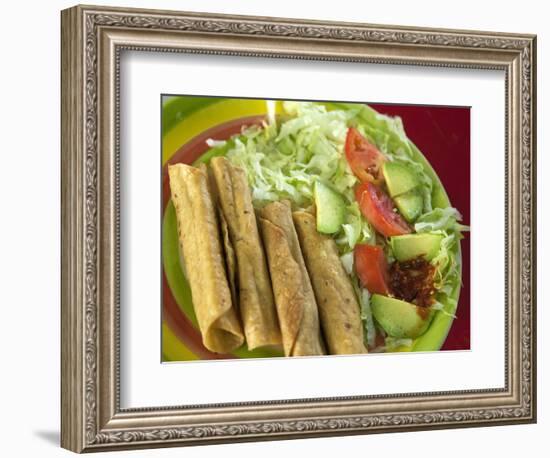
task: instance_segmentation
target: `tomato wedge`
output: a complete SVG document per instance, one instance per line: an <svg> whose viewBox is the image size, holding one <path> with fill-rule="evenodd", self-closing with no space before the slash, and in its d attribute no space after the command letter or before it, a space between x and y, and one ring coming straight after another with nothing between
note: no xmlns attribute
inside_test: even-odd
<svg viewBox="0 0 550 458"><path fill-rule="evenodd" d="M355 191L355 197L359 204L362 213L372 226L381 234L386 237L407 234L411 232L411 228L395 209L391 199L381 188L370 182L364 182L357 187Z"/></svg>
<svg viewBox="0 0 550 458"><path fill-rule="evenodd" d="M350 127L347 133L345 145L345 152L347 160L354 174L363 182L368 181L380 185L383 181L383 177L381 169L385 159L384 155L380 152L376 146L371 143L354 127Z"/></svg>
<svg viewBox="0 0 550 458"><path fill-rule="evenodd" d="M362 286L366 288L371 293L386 295L390 293L388 284L389 274L388 265L383 250L380 246L376 246L365 244L357 244L354 249L354 263L356 272Z"/></svg>

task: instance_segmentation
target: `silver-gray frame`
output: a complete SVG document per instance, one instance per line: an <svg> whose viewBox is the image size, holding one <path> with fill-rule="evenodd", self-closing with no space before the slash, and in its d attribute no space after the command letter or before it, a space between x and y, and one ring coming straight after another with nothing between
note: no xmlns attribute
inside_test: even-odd
<svg viewBox="0 0 550 458"><path fill-rule="evenodd" d="M62 311L62 393L61 445L75 452L367 433L534 422L536 417L536 185L535 138L536 36L526 35L282 19L86 6L78 6L62 11ZM177 406L137 409L121 409L119 401L119 255L118 251L119 203L119 55L125 50L249 56L260 58L280 58L503 70L505 74L506 126L506 187L502 196L506 203L505 240L506 268L505 319L505 388L496 389L295 400L197 406Z"/></svg>

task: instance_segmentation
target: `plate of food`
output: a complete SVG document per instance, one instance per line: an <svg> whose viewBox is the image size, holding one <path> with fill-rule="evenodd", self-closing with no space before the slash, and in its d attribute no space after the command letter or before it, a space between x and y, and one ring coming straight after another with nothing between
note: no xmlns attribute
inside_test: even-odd
<svg viewBox="0 0 550 458"><path fill-rule="evenodd" d="M175 96L163 100L163 145L162 222L163 316L162 343L163 361L333 355L440 350L456 317L462 282L461 240L466 229L432 166L407 135L400 117L381 114L368 104Z"/></svg>

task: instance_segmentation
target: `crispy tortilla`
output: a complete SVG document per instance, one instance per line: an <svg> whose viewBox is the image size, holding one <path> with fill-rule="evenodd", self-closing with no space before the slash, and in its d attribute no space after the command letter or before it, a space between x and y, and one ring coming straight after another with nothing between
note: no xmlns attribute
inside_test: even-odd
<svg viewBox="0 0 550 458"><path fill-rule="evenodd" d="M238 314L237 303L238 305L237 276L237 263L235 251L232 243L230 237L228 225L222 210L219 205L219 200L212 171L206 164L202 163L197 167L208 176L209 187L213 202L214 207L215 207L220 225L222 247L222 251L225 256L225 263L229 286L231 292L232 302Z"/></svg>
<svg viewBox="0 0 550 458"><path fill-rule="evenodd" d="M229 230L226 220L221 210L218 213L219 216L221 233L222 237L223 249L225 256L226 266L229 286L231 291L232 301L234 305L238 304L239 300L237 278L237 261L235 251L230 239Z"/></svg>
<svg viewBox="0 0 550 458"><path fill-rule="evenodd" d="M363 328L360 315L360 307L352 283L341 262L336 244L333 238L319 233L316 228L316 220L314 215L305 211L297 211L292 214L307 268L310 276L317 301L324 336L330 354L353 354L366 353L363 337Z"/></svg>
<svg viewBox="0 0 550 458"><path fill-rule="evenodd" d="M176 164L168 167L171 192L177 220L179 241L184 259L185 268L191 289L193 304L205 347L213 352L222 353L229 352L242 345L244 337L231 297L220 239L218 220L209 187L207 174L202 170L183 164Z"/></svg>
<svg viewBox="0 0 550 458"><path fill-rule="evenodd" d="M292 218L290 202L284 201L270 203L260 211L260 223L270 271L277 310L280 324L285 355L290 356L320 355L325 354L324 346L322 340L317 305Z"/></svg>
<svg viewBox="0 0 550 458"><path fill-rule="evenodd" d="M209 164L219 204L228 229L231 243L235 251L237 267L237 280L240 312L247 343L249 349L265 346L281 344L281 336L266 259L259 233L246 174L244 170L231 164L225 157L214 157Z"/></svg>

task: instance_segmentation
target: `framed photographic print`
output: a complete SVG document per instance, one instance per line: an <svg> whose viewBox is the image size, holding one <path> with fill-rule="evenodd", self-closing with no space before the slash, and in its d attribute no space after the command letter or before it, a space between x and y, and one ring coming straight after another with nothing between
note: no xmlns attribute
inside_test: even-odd
<svg viewBox="0 0 550 458"><path fill-rule="evenodd" d="M533 422L536 418L535 89L536 38L528 35L82 6L62 11L62 447L78 452Z"/></svg>

